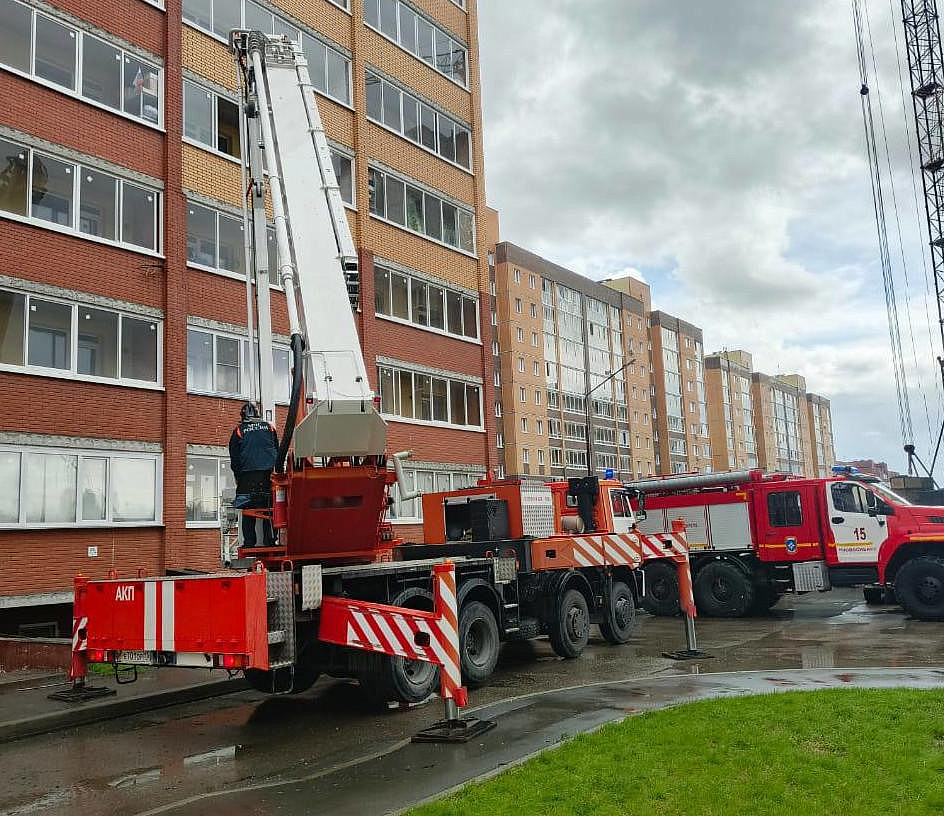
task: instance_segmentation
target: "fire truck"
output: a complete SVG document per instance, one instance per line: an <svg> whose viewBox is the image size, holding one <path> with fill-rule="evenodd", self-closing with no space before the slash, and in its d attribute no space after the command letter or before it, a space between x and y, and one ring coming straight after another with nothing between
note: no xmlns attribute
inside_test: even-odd
<svg viewBox="0 0 944 816"><path fill-rule="evenodd" d="M643 496L647 517L639 529L654 529L676 520L685 523L691 559L694 594L699 612L708 616L737 617L770 609L785 592L826 591L833 587L865 586L866 600L875 603L892 594L911 616L925 620L944 620L944 508L914 506L875 479L839 471L834 478L803 478L746 471L683 475L634 482L626 485ZM642 604L653 614L675 614L678 608L675 574L667 564L652 564L645 567L647 592Z"/></svg>
<svg viewBox="0 0 944 816"><path fill-rule="evenodd" d="M423 495L424 544L398 541L387 516L394 484L404 499L417 498L403 474L408 452L386 455L386 428L370 385L353 314L359 307L358 262L304 56L295 42L250 31L234 31L230 37L241 78L248 257L256 285L247 284L251 334L259 341L255 372L263 417L274 422L266 205L271 206L278 247L279 274L287 294L293 364L291 397L272 483L272 507L247 511L272 524L279 536L275 547L243 549L229 567L213 574L75 580L73 674L78 695L90 693L84 682L87 662L241 670L254 688L271 693L297 693L310 687L321 674L356 678L371 699L410 704L424 700L437 690L456 707L464 703L466 686L483 684L495 668L501 642L546 634L558 655L573 659L584 650L593 623L612 644L628 641L643 588L643 564L659 561L685 567L687 555L682 525L640 533L631 501L638 495L617 482L591 476L553 484L484 479L469 489Z"/></svg>

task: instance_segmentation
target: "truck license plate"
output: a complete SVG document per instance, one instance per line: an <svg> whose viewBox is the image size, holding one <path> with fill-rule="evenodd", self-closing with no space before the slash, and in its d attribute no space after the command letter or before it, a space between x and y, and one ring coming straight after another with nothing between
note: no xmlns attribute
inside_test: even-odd
<svg viewBox="0 0 944 816"><path fill-rule="evenodd" d="M153 653L149 651L122 651L118 653L117 663L124 664L147 665L153 663Z"/></svg>

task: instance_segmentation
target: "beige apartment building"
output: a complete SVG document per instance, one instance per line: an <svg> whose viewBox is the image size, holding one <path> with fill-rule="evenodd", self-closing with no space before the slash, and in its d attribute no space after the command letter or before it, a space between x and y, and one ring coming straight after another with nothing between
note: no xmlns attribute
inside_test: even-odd
<svg viewBox="0 0 944 816"><path fill-rule="evenodd" d="M702 329L678 318L661 311L653 311L650 316L652 375L654 389L652 414L656 417L657 471L664 474L692 472L709 472L713 469L712 446L709 436Z"/></svg>
<svg viewBox="0 0 944 816"><path fill-rule="evenodd" d="M831 405L828 399L817 394L807 393L806 398L809 415L809 424L811 436L812 470L810 474L822 477L831 476L833 466L837 464L834 445L832 424Z"/></svg>
<svg viewBox="0 0 944 816"><path fill-rule="evenodd" d="M649 289L643 282L623 280L596 283L511 243L498 241L497 215L490 221L495 241L489 259L492 282L494 383L498 390L494 408L497 419L499 454L504 457L501 473L556 478L586 474L589 469L603 476L609 469L620 479L640 478L657 472L651 410L651 374L648 340ZM588 469L588 449L593 462Z"/></svg>
<svg viewBox="0 0 944 816"><path fill-rule="evenodd" d="M758 465L768 472L781 472L799 475L815 475L811 448L810 423L805 378L797 374L771 376L755 371L752 376L752 394L756 417L755 429L758 449Z"/></svg>
<svg viewBox="0 0 944 816"><path fill-rule="evenodd" d="M704 362L708 421L713 470L738 470L758 467L757 445L755 434L755 420L751 385L753 372L751 354L743 350L727 350L706 356Z"/></svg>

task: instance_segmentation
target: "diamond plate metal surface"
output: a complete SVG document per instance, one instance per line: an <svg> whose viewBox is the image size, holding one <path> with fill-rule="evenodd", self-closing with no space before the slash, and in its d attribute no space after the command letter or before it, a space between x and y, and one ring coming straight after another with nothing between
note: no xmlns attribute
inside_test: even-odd
<svg viewBox="0 0 944 816"><path fill-rule="evenodd" d="M306 611L317 610L321 606L323 594L322 565L304 565L302 569L301 582L301 610Z"/></svg>
<svg viewBox="0 0 944 816"><path fill-rule="evenodd" d="M516 558L494 557L493 562L494 579L498 583L508 583L512 581L517 577Z"/></svg>
<svg viewBox="0 0 944 816"><path fill-rule="evenodd" d="M798 592L825 591L831 588L825 561L812 561L793 564L794 589Z"/></svg>
<svg viewBox="0 0 944 816"><path fill-rule="evenodd" d="M268 605L268 632L284 631L284 639L279 643L270 646L270 668L274 669L295 663L295 617L293 597L293 573L289 571L267 573L267 595L275 600Z"/></svg>
<svg viewBox="0 0 944 816"><path fill-rule="evenodd" d="M524 535L538 538L554 534L554 518L552 496L550 488L542 482L522 480L521 487L522 524Z"/></svg>

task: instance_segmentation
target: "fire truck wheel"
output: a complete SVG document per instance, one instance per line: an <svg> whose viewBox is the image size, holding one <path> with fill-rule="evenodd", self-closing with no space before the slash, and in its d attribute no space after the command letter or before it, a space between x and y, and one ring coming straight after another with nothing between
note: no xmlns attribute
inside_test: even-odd
<svg viewBox="0 0 944 816"><path fill-rule="evenodd" d="M652 615L659 616L674 616L679 614L679 588L677 571L674 565L661 561L654 561L644 566L645 586L645 592L641 600L643 608Z"/></svg>
<svg viewBox="0 0 944 816"><path fill-rule="evenodd" d="M586 598L577 589L571 589L564 592L547 626L548 635L553 649L561 657L569 659L578 657L587 645L589 639L590 617Z"/></svg>
<svg viewBox="0 0 944 816"><path fill-rule="evenodd" d="M751 608L755 597L754 587L749 577L738 567L725 561L713 561L702 568L694 579L693 590L698 610L707 616L732 618L745 616Z"/></svg>
<svg viewBox="0 0 944 816"><path fill-rule="evenodd" d="M919 556L907 561L900 569L895 577L895 585L897 598L906 612L913 617L922 620L944 620L944 558L933 556Z"/></svg>
<svg viewBox="0 0 944 816"><path fill-rule="evenodd" d="M480 686L485 683L493 672L498 660L500 648L500 637L497 623L494 615L487 605L478 601L471 601L463 606L459 620L460 656L462 677L467 685L472 688Z"/></svg>
<svg viewBox="0 0 944 816"><path fill-rule="evenodd" d="M601 634L611 644L620 645L628 642L635 626L636 614L635 600L632 592L627 584L618 581L614 581L611 589L608 606L600 627Z"/></svg>

